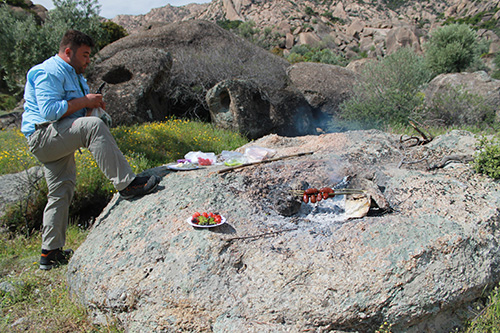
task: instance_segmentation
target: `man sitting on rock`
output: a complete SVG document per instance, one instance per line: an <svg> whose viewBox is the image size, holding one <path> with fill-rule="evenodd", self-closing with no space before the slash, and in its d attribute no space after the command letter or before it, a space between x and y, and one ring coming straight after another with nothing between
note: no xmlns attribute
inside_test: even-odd
<svg viewBox="0 0 500 333"><path fill-rule="evenodd" d="M85 116L90 109L99 107L106 109L102 94L91 94L83 74L90 61L90 55L94 42L90 36L75 30L68 30L62 38L58 54L35 66L28 71L24 95L25 103L21 130L27 138L30 150L44 166L44 172L48 188L48 202L44 210L42 236L42 251L39 269L48 270L62 263L67 263L72 251L64 249L69 208L74 192L76 177L75 151L82 147L88 148L102 171L111 181L122 197L127 198L144 195L153 191L161 180L159 176L137 177L119 149L106 124L98 117Z"/></svg>

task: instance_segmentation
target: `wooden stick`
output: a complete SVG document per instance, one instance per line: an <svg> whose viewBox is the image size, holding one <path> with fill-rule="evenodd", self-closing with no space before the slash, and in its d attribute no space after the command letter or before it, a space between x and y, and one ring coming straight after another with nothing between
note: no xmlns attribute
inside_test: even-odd
<svg viewBox="0 0 500 333"><path fill-rule="evenodd" d="M247 236L235 237L224 239L227 241L240 240L254 238L258 238L276 234L284 232L293 231L298 230L298 228L292 228L290 229L284 229L276 231L263 233L254 235Z"/></svg>
<svg viewBox="0 0 500 333"><path fill-rule="evenodd" d="M225 168L217 171L218 175L219 174L235 170L236 169L242 168L259 164L267 163L285 159L290 158L303 156L312 154L315 152L305 152L301 153L290 155L283 156L275 158L268 159L256 162L251 163L247 163L232 167Z"/></svg>
<svg viewBox="0 0 500 333"><path fill-rule="evenodd" d="M412 127L421 135L424 140L423 139L423 144L425 144L431 142L433 139L432 134L431 136L428 132L429 137L421 130L417 127L418 122L412 119L409 119L409 122ZM422 126L421 124L418 125Z"/></svg>

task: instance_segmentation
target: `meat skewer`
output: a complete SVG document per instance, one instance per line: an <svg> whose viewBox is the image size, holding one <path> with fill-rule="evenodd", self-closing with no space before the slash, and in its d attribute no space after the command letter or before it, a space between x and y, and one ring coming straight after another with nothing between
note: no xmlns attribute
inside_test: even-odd
<svg viewBox="0 0 500 333"><path fill-rule="evenodd" d="M307 189L304 191L292 191L298 195L302 194L302 199L304 203L315 203L325 199L332 198L338 195L357 194L362 194L366 192L364 190L356 189L334 189L327 187L320 188L322 189L312 188Z"/></svg>

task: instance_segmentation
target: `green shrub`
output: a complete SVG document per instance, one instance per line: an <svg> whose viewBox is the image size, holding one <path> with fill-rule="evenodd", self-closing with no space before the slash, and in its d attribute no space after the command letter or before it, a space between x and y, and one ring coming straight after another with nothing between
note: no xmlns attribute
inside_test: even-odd
<svg viewBox="0 0 500 333"><path fill-rule="evenodd" d="M219 20L215 23L224 29L231 31L238 29L238 28L243 22L244 21L236 20L233 21L229 20Z"/></svg>
<svg viewBox="0 0 500 333"><path fill-rule="evenodd" d="M128 35L125 29L121 26L117 24L112 21L108 20L101 23L101 27L103 31L103 38L97 39L97 48L100 49L109 44L115 41Z"/></svg>
<svg viewBox="0 0 500 333"><path fill-rule="evenodd" d="M484 332L495 333L500 332L500 289L497 285L490 293L486 302L485 306L477 316L470 322L468 326L463 332L466 333L475 333Z"/></svg>
<svg viewBox="0 0 500 333"><path fill-rule="evenodd" d="M477 62L480 55L480 50L476 32L471 29L465 24L452 24L437 29L432 32L429 41L424 45L426 62L428 67L436 74L458 72L463 71L476 62Z"/></svg>
<svg viewBox="0 0 500 333"><path fill-rule="evenodd" d="M409 1L407 0L383 0L383 2L386 6L392 10L396 10L402 6L406 5Z"/></svg>
<svg viewBox="0 0 500 333"><path fill-rule="evenodd" d="M0 94L0 111L8 111L12 110L16 107L17 103L17 99L13 96L1 93Z"/></svg>
<svg viewBox="0 0 500 333"><path fill-rule="evenodd" d="M492 78L496 79L500 79L500 52L497 52L495 55L494 60L493 62L495 66L495 70L491 75Z"/></svg>
<svg viewBox="0 0 500 333"><path fill-rule="evenodd" d="M313 16L318 14L311 8L312 7L307 6L306 6L305 10L305 14L309 16Z"/></svg>
<svg viewBox="0 0 500 333"><path fill-rule="evenodd" d="M0 73L4 74L1 79L5 81L10 93L20 95L23 89L27 71L32 67L57 53L61 38L67 29L76 29L86 33L93 37L97 43L95 51L123 35L124 30L112 23L102 23L99 15L100 7L97 0L54 0L55 9L49 11L45 23L40 26L33 16L15 12L7 6L0 6L0 46Z"/></svg>
<svg viewBox="0 0 500 333"><path fill-rule="evenodd" d="M494 179L500 179L500 139L497 137L490 140L484 137L479 140L478 148L479 152L475 158L474 163L474 167L477 172L484 174Z"/></svg>
<svg viewBox="0 0 500 333"><path fill-rule="evenodd" d="M353 96L340 106L340 119L336 120L338 126L349 128L380 128L393 124L407 124L408 118L414 109L422 105L423 97L419 92L423 85L429 82L432 74L427 70L423 57L419 55L411 48L402 48L381 60L367 63L361 74L361 78L353 88Z"/></svg>
<svg viewBox="0 0 500 333"><path fill-rule="evenodd" d="M296 45L290 50L290 54L287 56L287 60L291 63L304 62L313 62L324 63L333 65L346 66L348 62L342 54L338 54L322 45L315 47L309 46L311 45Z"/></svg>
<svg viewBox="0 0 500 333"><path fill-rule="evenodd" d="M482 96L471 93L463 89L463 87L459 87L448 85L443 91L435 94L432 99L427 104L424 110L419 114L413 115L418 119L424 120L428 123L433 123L446 126L473 126L479 128L483 128L492 125L495 120L495 107Z"/></svg>

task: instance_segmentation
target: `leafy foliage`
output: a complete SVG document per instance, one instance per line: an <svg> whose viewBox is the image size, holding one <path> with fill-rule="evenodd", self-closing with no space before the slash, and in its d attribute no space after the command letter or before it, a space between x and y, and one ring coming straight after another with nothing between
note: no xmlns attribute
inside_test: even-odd
<svg viewBox="0 0 500 333"><path fill-rule="evenodd" d="M470 322L466 330L464 330L465 333L488 332L494 333L495 332L500 332L500 286L496 286L489 294L487 302L485 306L482 310L474 320Z"/></svg>
<svg viewBox="0 0 500 333"><path fill-rule="evenodd" d="M423 111L422 111L414 117L424 120L428 123L432 123L443 126L474 126L478 128L493 125L495 121L495 107L485 97L471 93L461 87L448 86L443 91L436 93L428 103Z"/></svg>
<svg viewBox="0 0 500 333"><path fill-rule="evenodd" d="M495 79L500 79L500 52L497 52L495 55L494 62L493 60L496 70L492 73L491 77Z"/></svg>
<svg viewBox="0 0 500 333"><path fill-rule="evenodd" d="M233 21L229 20L218 20L216 23L221 27L224 29L231 31L233 31L239 27L243 22L244 21L236 20Z"/></svg>
<svg viewBox="0 0 500 333"><path fill-rule="evenodd" d="M0 45L0 73L8 88L8 93L20 95L24 86L26 72L33 66L43 61L58 52L59 44L62 37L67 29L77 29L92 36L97 42L96 50L125 35L124 29L113 23L102 23L99 16L100 6L97 0L54 0L55 9L49 11L44 25L39 25L33 15L15 12L7 6L0 6Z"/></svg>
<svg viewBox="0 0 500 333"><path fill-rule="evenodd" d="M467 16L458 18L452 17L448 17L443 24L445 25L454 24L466 24L472 27L477 30L478 29L483 29L492 30L498 33L498 27L497 29L498 20L495 14L500 8L496 7L485 11L479 12L472 15ZM484 18L487 17L487 19Z"/></svg>
<svg viewBox="0 0 500 333"><path fill-rule="evenodd" d="M127 31L121 26L117 24L112 21L105 21L101 23L101 27L103 31L103 37L97 41L97 48L100 49L109 44L115 41L128 35Z"/></svg>
<svg viewBox="0 0 500 333"><path fill-rule="evenodd" d="M17 6L23 8L27 8L29 7L25 0L6 0L6 3L13 6Z"/></svg>
<svg viewBox="0 0 500 333"><path fill-rule="evenodd" d="M388 8L392 10L396 10L401 7L405 5L410 1L407 0L383 0L383 2Z"/></svg>
<svg viewBox="0 0 500 333"><path fill-rule="evenodd" d="M232 32L265 49L270 50L275 47L283 36L281 33L274 31L269 27L262 29L257 28L255 22L250 20L250 21L243 22L238 20L233 21L229 20L220 20L216 23L221 27Z"/></svg>
<svg viewBox="0 0 500 333"><path fill-rule="evenodd" d="M0 110L11 110L15 108L16 106L17 101L16 101L15 97L6 94L0 93Z"/></svg>
<svg viewBox="0 0 500 333"><path fill-rule="evenodd" d="M428 66L435 74L461 72L465 70L474 63L478 61L480 54L480 50L476 32L471 29L465 24L454 24L441 27L433 31L429 40L425 45L426 53L426 61Z"/></svg>
<svg viewBox="0 0 500 333"><path fill-rule="evenodd" d="M306 6L305 10L305 14L309 16L313 16L318 14L311 8L312 7L307 6Z"/></svg>
<svg viewBox="0 0 500 333"><path fill-rule="evenodd" d="M410 48L403 48L379 61L367 63L362 72L362 79L355 85L353 97L341 105L340 123L344 123L349 128L380 128L392 124L406 124L409 117L414 109L422 105L423 97L419 92L423 85L429 82L432 76L425 66L424 58Z"/></svg>
<svg viewBox="0 0 500 333"><path fill-rule="evenodd" d="M299 45L293 47L288 55L287 60L292 63L303 62L315 62L336 65L342 66L346 66L348 61L342 54L338 54L322 45L314 47L307 45Z"/></svg>
<svg viewBox="0 0 500 333"><path fill-rule="evenodd" d="M476 157L474 163L474 167L477 172L487 175L494 179L500 179L500 140L498 137L490 139L484 137L479 140L479 144L478 146L479 152Z"/></svg>

